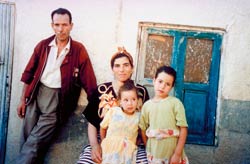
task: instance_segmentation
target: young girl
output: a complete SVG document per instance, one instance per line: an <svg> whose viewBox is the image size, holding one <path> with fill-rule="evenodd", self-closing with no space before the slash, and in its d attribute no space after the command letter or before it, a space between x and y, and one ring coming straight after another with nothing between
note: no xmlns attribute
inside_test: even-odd
<svg viewBox="0 0 250 164"><path fill-rule="evenodd" d="M184 152L184 146L186 141L187 133L187 127L188 127L185 114L184 107L180 100L175 97L169 96L169 93L173 87L175 82L176 76L176 71L172 68L168 66L163 66L157 69L154 80L153 79L155 96L150 100L143 104L140 120L139 126L141 130L142 136L143 141L146 146L148 161L151 164L188 164L188 160Z"/></svg>
<svg viewBox="0 0 250 164"><path fill-rule="evenodd" d="M120 107L114 107L109 109L105 115L104 118L100 124L100 134L102 142L101 141L102 155L102 164L136 164L136 153L137 151L136 140L138 133L138 126L140 114L137 111L138 96L137 89L131 82L127 82L122 86L120 87L118 95L118 99L120 103Z"/></svg>

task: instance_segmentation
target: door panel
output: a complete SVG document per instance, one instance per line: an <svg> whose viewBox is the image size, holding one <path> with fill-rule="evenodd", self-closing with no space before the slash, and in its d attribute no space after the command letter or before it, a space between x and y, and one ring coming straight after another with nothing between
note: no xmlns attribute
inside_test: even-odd
<svg viewBox="0 0 250 164"><path fill-rule="evenodd" d="M213 64L220 59L220 53L214 53L215 43L214 41L217 35L212 33L205 33L186 32L186 42L184 42L185 51L183 51L183 60L179 64L179 70L183 70L183 75L180 75L180 81L181 85L175 89L177 93L183 93L183 95L176 95L183 101L186 111L186 113L189 126L189 133L187 141L189 143L196 143L208 145L214 145L215 131L215 118L217 103L217 98L213 102L209 99L217 97L218 75L219 74L215 75L219 69L218 65ZM212 72L212 67L217 67L216 72ZM210 78L215 76L217 77L213 80Z"/></svg>
<svg viewBox="0 0 250 164"><path fill-rule="evenodd" d="M212 40L204 39L187 38L187 42L185 60L184 82L204 83L208 83L209 77L209 73L211 61L212 48L213 42Z"/></svg>
<svg viewBox="0 0 250 164"><path fill-rule="evenodd" d="M172 56L173 38L174 37L168 36L156 35L150 34L148 37L146 49L146 59L144 76L146 78L153 78L155 73L155 71L159 66L163 64L166 65L170 65L171 60Z"/></svg>
<svg viewBox="0 0 250 164"><path fill-rule="evenodd" d="M188 131L191 136L191 134L200 135L204 135L205 131L204 127L206 126L206 109L207 103L206 105L207 99L207 93L205 92L190 90L185 90L184 93L183 99L186 112L186 117L189 118L188 120L189 128L188 126ZM194 119L190 119L191 118L196 118Z"/></svg>

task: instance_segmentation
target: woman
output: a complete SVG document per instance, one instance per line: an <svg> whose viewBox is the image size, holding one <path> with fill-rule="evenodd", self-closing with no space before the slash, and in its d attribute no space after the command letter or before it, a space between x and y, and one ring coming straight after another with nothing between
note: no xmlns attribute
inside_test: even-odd
<svg viewBox="0 0 250 164"><path fill-rule="evenodd" d="M85 146L83 151L80 155L79 161L77 162L78 164L83 163L101 163L102 159L100 143L99 144L98 136L100 127L100 123L102 120L105 114L109 108L114 106L118 106L117 98L118 90L125 82L131 78L133 71L133 59L131 55L123 48L118 48L118 52L113 55L110 62L112 70L114 74L114 81L105 83L99 85L94 93L87 106L83 113L88 121L88 131L89 145ZM146 88L138 84L135 84L138 90L139 94L139 98L138 109L141 109L142 105L145 101L149 99L149 96ZM139 145L138 148L137 159L137 163L147 163L146 155L144 147Z"/></svg>

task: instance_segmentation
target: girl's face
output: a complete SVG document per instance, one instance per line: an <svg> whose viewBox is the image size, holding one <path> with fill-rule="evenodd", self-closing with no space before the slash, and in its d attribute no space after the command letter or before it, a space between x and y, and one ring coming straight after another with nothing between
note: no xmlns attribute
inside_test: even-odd
<svg viewBox="0 0 250 164"><path fill-rule="evenodd" d="M123 109L123 111L127 114L133 114L135 111L137 107L138 99L136 92L137 91L131 90L129 91L123 91L121 94L120 104Z"/></svg>
<svg viewBox="0 0 250 164"><path fill-rule="evenodd" d="M166 98L171 90L173 86L174 77L173 76L168 74L164 72L162 72L158 74L157 78L155 78L153 82L154 82L154 86L155 96L157 98Z"/></svg>
<svg viewBox="0 0 250 164"><path fill-rule="evenodd" d="M114 75L115 79L121 82L123 82L129 79L130 79L131 76L133 72L133 69L127 57L122 57L115 59L113 68L112 68Z"/></svg>

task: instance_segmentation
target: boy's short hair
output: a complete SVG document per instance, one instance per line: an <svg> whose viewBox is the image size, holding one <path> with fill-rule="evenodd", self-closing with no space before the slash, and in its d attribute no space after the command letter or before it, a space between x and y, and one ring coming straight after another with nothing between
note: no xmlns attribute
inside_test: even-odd
<svg viewBox="0 0 250 164"><path fill-rule="evenodd" d="M173 68L169 66L164 65L160 67L156 70L155 77L156 79L158 77L159 73L164 72L172 76L173 76L174 80L173 81L173 86L174 86L176 79L176 72Z"/></svg>

